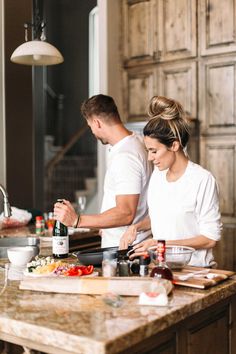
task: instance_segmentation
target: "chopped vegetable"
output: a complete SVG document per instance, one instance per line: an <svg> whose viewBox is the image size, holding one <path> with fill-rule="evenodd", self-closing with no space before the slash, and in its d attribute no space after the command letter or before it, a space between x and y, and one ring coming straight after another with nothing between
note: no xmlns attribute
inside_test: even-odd
<svg viewBox="0 0 236 354"><path fill-rule="evenodd" d="M40 274L50 274L68 276L77 276L88 275L92 273L94 269L93 265L85 266L83 266L66 262L60 261L55 261L54 258L50 257L44 257L40 258L36 256L34 261L31 262L27 264L27 270L29 273Z"/></svg>

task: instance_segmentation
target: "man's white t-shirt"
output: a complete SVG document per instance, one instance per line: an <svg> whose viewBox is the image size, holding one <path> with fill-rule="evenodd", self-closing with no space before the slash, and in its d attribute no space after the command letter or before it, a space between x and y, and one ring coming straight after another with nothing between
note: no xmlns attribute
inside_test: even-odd
<svg viewBox="0 0 236 354"><path fill-rule="evenodd" d="M217 185L215 180L211 173L193 162L189 161L184 174L176 182L168 182L166 176L168 170L160 171L155 168L151 177L148 192L148 205L152 231L154 239L158 239L173 240L190 238L199 235L205 236L216 241L220 239L222 225L220 219L219 202ZM194 252L189 265L198 266L210 266L213 262L213 257L212 250L201 249Z"/></svg>
<svg viewBox="0 0 236 354"><path fill-rule="evenodd" d="M147 192L149 180L152 172L152 168L147 158L147 153L143 142L143 138L134 132L133 134L126 137L111 147L108 152L107 167L104 184L104 192L101 213L116 206L116 196L121 195L126 195L139 194L140 196L135 218L132 223L136 223L143 219L148 214L147 201ZM127 226L112 228L102 230L102 247L112 247L119 246L120 238L126 230ZM134 243L140 242L151 234L151 231L138 233L136 241Z"/></svg>

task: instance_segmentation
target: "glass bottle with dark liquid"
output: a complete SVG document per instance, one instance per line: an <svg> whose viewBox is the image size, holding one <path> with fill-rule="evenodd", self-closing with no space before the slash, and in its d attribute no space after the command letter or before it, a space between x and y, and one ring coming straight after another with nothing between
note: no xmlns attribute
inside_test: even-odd
<svg viewBox="0 0 236 354"><path fill-rule="evenodd" d="M152 270L150 275L151 277L167 279L168 280L173 281L173 276L172 272L166 263L165 259L165 255L166 247L165 240L158 240L157 244L156 257L156 265Z"/></svg>
<svg viewBox="0 0 236 354"><path fill-rule="evenodd" d="M54 224L52 238L52 249L53 257L61 259L62 258L66 258L68 257L69 249L69 243L68 228L64 224L57 220L56 220ZM58 198L57 202L62 202L62 200Z"/></svg>

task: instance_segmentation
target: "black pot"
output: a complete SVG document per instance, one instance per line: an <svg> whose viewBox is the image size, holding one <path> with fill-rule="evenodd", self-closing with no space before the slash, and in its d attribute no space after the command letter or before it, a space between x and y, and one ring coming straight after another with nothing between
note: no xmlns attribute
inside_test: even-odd
<svg viewBox="0 0 236 354"><path fill-rule="evenodd" d="M114 258L118 258L119 255L122 254L126 255L127 253L131 254L132 248L132 246L131 246L127 248L129 249L122 250L118 250L118 247L112 247L96 249L91 249L87 250L79 251L75 253L80 263L84 265L88 265L101 266L103 258L103 252L105 251L109 251L114 252Z"/></svg>

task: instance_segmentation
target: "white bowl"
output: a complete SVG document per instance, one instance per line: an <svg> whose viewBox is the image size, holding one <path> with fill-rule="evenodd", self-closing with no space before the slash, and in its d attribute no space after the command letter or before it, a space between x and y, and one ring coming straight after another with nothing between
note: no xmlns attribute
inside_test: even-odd
<svg viewBox="0 0 236 354"><path fill-rule="evenodd" d="M172 269L181 269L190 262L190 261L192 254L195 250L194 248L186 246L170 245L166 246L166 262L168 266ZM155 264L157 258L157 254L156 247L149 247L148 251L151 257Z"/></svg>
<svg viewBox="0 0 236 354"><path fill-rule="evenodd" d="M19 266L23 266L27 264L33 257L34 255L34 251L33 247L29 246L24 246L26 247L11 247L7 249L7 253L9 261L14 265Z"/></svg>

